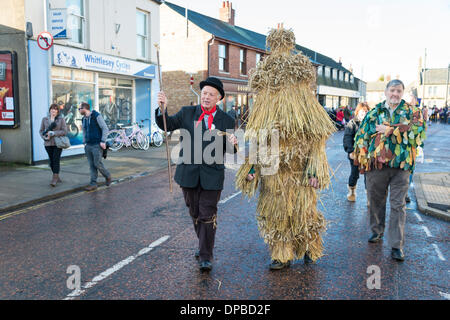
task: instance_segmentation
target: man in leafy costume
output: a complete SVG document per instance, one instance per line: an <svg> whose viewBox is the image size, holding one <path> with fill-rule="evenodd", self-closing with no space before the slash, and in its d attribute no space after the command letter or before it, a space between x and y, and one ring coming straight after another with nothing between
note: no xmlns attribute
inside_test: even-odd
<svg viewBox="0 0 450 320"><path fill-rule="evenodd" d="M361 173L365 173L367 181L367 193L370 204L369 208L370 224L372 235L369 240L370 244L380 242L384 234L387 195L390 188L390 207L389 236L392 258L398 261L404 261L403 247L404 243L404 229L406 218L406 197L409 185L409 179L415 168L415 160L418 147L422 147L426 136L426 122L420 109L408 104L402 99L405 87L401 80L393 80L388 83L385 91L386 101L379 104L367 114L355 137L355 165L359 166Z"/></svg>

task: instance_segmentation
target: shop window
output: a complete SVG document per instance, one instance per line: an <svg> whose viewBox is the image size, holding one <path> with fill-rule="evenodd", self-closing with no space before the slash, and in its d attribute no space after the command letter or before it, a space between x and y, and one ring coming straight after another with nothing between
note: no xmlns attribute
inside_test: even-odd
<svg viewBox="0 0 450 320"><path fill-rule="evenodd" d="M148 53L148 13L138 10L136 11L137 39L137 57L146 59L149 58Z"/></svg>
<svg viewBox="0 0 450 320"><path fill-rule="evenodd" d="M227 95L226 102L226 109L227 111L232 110L230 109L236 105L236 97L234 96L229 95L228 97Z"/></svg>
<svg viewBox="0 0 450 320"><path fill-rule="evenodd" d="M247 73L246 58L247 60L247 51L244 49L240 49L240 74L242 75L246 75Z"/></svg>
<svg viewBox="0 0 450 320"><path fill-rule="evenodd" d="M224 44L219 44L218 48L219 50L219 71L228 72L228 45Z"/></svg>
<svg viewBox="0 0 450 320"><path fill-rule="evenodd" d="M81 145L83 142L82 123L81 121L82 117L78 110L78 108L82 102L86 102L90 104L93 109L94 103L94 83L83 83L72 81L52 80L52 87L53 91L52 102L60 105L60 113L65 119L68 129L68 136L72 146Z"/></svg>
<svg viewBox="0 0 450 320"><path fill-rule="evenodd" d="M71 33L71 41L83 45L85 42L85 38L84 40L86 23L85 18L85 7L84 0L66 0L66 5L68 9L68 27Z"/></svg>
<svg viewBox="0 0 450 320"><path fill-rule="evenodd" d="M94 82L94 73L86 71L80 70L72 70L73 74L72 76L72 80L90 82Z"/></svg>
<svg viewBox="0 0 450 320"><path fill-rule="evenodd" d="M102 115L106 123L110 129L118 128L118 123L127 126L132 125L132 80L100 77L99 80L99 111Z"/></svg>

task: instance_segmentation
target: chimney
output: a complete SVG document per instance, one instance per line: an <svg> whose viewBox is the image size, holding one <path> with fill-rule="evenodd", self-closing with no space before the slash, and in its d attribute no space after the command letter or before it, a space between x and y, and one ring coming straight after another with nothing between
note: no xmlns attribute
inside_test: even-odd
<svg viewBox="0 0 450 320"><path fill-rule="evenodd" d="M229 1L223 1L222 7L220 8L219 12L219 16L220 20L225 22L229 24L234 26L235 24L235 11L232 7L232 3Z"/></svg>
<svg viewBox="0 0 450 320"><path fill-rule="evenodd" d="M391 75L387 75L385 80L388 82L392 80L391 77Z"/></svg>

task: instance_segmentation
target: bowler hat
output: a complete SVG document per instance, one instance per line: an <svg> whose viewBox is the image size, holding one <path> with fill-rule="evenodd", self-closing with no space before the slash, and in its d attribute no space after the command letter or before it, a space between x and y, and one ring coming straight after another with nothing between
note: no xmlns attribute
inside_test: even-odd
<svg viewBox="0 0 450 320"><path fill-rule="evenodd" d="M221 99L223 99L225 95L225 93L223 87L223 83L218 78L212 77L208 77L207 79L201 82L200 83L200 89L202 90L204 86L210 86L216 88L219 92L221 96Z"/></svg>

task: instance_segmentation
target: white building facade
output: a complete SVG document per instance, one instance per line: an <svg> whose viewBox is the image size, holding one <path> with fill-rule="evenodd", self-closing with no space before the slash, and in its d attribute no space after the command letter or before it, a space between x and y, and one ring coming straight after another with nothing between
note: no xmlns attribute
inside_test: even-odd
<svg viewBox="0 0 450 320"><path fill-rule="evenodd" d="M23 14L23 29L26 30L31 108L32 144L32 162L46 160L47 156L39 132L41 119L47 114L50 104L54 103L58 104L69 128L69 136L72 147L64 151L62 156L83 154L81 119L78 108L83 101L102 114L110 129L115 129L120 124L125 126L143 120L147 133L153 118L159 86L155 43L159 44L160 24L159 17L160 1L146 0L45 0L41 1L31 0L14 1L5 0L14 4L14 8L19 14L9 23L20 29L22 21L19 15ZM53 45L46 51L46 42L37 36L44 31L50 32L54 38Z"/></svg>

